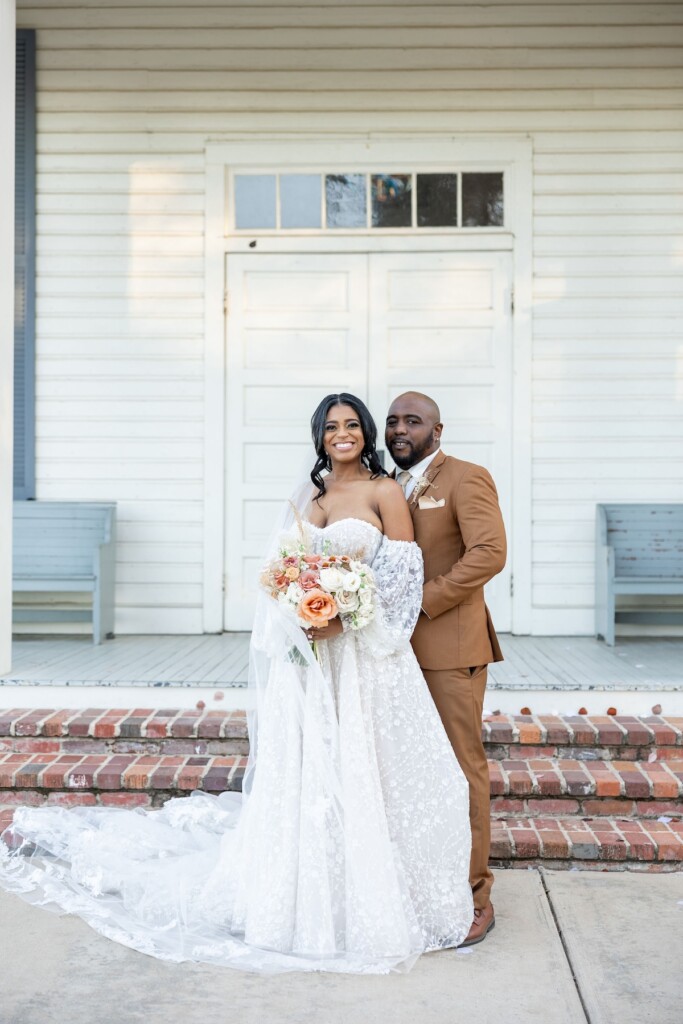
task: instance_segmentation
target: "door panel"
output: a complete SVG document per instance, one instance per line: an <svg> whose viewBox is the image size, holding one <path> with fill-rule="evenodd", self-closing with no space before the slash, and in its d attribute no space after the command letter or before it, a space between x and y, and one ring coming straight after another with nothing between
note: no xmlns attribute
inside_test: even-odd
<svg viewBox="0 0 683 1024"><path fill-rule="evenodd" d="M256 577L275 516L294 484L312 464L309 423L312 412L325 393L347 390L368 401L382 437L385 413L392 398L406 389L424 390L439 403L444 421L444 451L488 467L496 482L506 523L510 530L511 328L509 297L512 258L504 253L416 253L408 254L229 255L226 274L228 295L227 348L225 629L236 630L250 628ZM487 598L499 630L510 629L510 574L508 568L487 587Z"/></svg>
<svg viewBox="0 0 683 1024"><path fill-rule="evenodd" d="M227 345L225 629L232 630L250 629L253 610L254 587L265 544L279 509L306 467L312 467L309 419L324 394L344 390L367 397L367 259L366 255L270 255L228 255L226 272L228 300Z"/></svg>
<svg viewBox="0 0 683 1024"><path fill-rule="evenodd" d="M483 465L493 474L506 524L510 530L511 486L511 320L510 311L511 257L504 253L408 253L400 254L370 254L370 403L380 423L392 399L405 390L420 390L430 395L440 406L444 427L442 446L447 454ZM498 630L511 629L510 566L487 586L486 596Z"/></svg>

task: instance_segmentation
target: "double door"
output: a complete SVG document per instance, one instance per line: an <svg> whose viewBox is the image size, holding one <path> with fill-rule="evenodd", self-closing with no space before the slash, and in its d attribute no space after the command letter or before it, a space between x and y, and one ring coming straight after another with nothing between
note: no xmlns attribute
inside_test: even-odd
<svg viewBox="0 0 683 1024"><path fill-rule="evenodd" d="M383 424L390 401L404 390L422 390L439 403L444 425L442 447L446 453L487 466L496 483L506 524L510 530L511 354L511 258L509 253L397 252L227 255L227 333L226 502L224 592L225 630L249 629L258 571L276 514L294 484L314 462L309 423L313 411L325 394L346 391L363 398L378 424L378 446L383 448ZM498 630L510 629L510 566L487 586L487 599Z"/></svg>

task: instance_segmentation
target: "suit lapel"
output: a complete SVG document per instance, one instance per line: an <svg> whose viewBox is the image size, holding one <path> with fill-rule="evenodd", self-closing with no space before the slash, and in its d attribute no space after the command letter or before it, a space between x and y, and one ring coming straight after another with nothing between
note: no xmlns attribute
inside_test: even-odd
<svg viewBox="0 0 683 1024"><path fill-rule="evenodd" d="M431 483L436 479L446 459L446 455L440 450L427 469L425 476Z"/></svg>
<svg viewBox="0 0 683 1024"><path fill-rule="evenodd" d="M422 495L430 493L430 487L436 479L446 459L445 454L440 450L426 470L423 477L430 483L425 487L416 487L408 500L410 510L412 515L414 516L419 507L418 498Z"/></svg>

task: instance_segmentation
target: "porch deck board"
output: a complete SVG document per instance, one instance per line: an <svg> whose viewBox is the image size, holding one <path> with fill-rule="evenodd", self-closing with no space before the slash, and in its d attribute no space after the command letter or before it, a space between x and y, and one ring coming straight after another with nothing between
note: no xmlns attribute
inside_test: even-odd
<svg viewBox="0 0 683 1024"><path fill-rule="evenodd" d="M248 633L201 636L124 636L95 649L82 638L44 638L15 640L13 647L13 662L10 674L0 680L0 684L11 683L58 685L85 683L94 684L173 684L212 683L233 685L245 682L248 657Z"/></svg>
<svg viewBox="0 0 683 1024"><path fill-rule="evenodd" d="M560 686L571 685L573 681L565 662L545 653L531 637L520 638L504 637L501 642L506 660L490 668L490 678L505 683L531 683L542 679ZM521 639L526 641L523 645L516 642Z"/></svg>
<svg viewBox="0 0 683 1024"><path fill-rule="evenodd" d="M683 677L683 639L662 637L641 639L630 638L621 640L614 649L592 638L559 638L537 637L528 639L558 661L563 660L576 685L590 685L598 677L602 683L631 686L649 685L666 681L679 683Z"/></svg>
<svg viewBox="0 0 683 1024"><path fill-rule="evenodd" d="M119 685L236 686L247 681L249 633L232 633L219 635L165 636L123 636L94 648L88 638L54 637L16 639L13 646L13 665L10 673L0 680L0 684L66 685L91 684ZM507 660L490 668L490 684L492 689L532 689L536 688L583 689L608 686L632 689L683 688L683 638L624 638L612 649L590 637L537 637L502 635L501 642Z"/></svg>
<svg viewBox="0 0 683 1024"><path fill-rule="evenodd" d="M532 665L532 659L535 655L538 674L549 680L552 676L562 686L577 687L586 683L586 677L592 678L598 670L599 655L597 651L587 650L575 642L573 637L569 650L561 638L552 638L555 642L549 648L541 642L546 638L539 637L526 639L533 640L533 644L527 644L522 653L522 661Z"/></svg>

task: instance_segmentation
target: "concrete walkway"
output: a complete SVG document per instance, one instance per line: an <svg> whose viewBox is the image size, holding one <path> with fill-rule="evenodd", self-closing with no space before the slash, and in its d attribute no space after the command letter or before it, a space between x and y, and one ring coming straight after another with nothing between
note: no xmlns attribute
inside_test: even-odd
<svg viewBox="0 0 683 1024"><path fill-rule="evenodd" d="M47 913L0 893L0 1024L206 1024L210 1022L249 1024L502 1024L677 1024L683 1020L683 874L498 871L495 893L498 925L485 942L469 951L452 951L424 956L407 976L367 977L292 974L268 977L192 965L175 966L159 962L102 939L79 920Z"/></svg>

